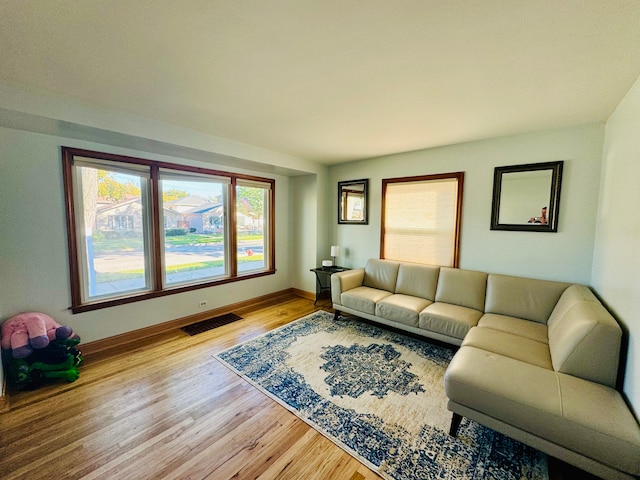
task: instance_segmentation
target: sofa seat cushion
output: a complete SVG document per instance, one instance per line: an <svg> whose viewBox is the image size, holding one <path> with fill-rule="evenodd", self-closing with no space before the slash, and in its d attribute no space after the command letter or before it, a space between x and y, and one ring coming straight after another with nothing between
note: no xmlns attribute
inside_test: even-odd
<svg viewBox="0 0 640 480"><path fill-rule="evenodd" d="M386 297L376 304L375 315L385 319L394 321L415 327L418 327L419 313L432 302L423 298L400 294L395 294Z"/></svg>
<svg viewBox="0 0 640 480"><path fill-rule="evenodd" d="M509 316L497 314L484 314L478 322L479 327L491 328L497 330L509 333L534 340L543 343L548 344L548 330L546 325L540 323Z"/></svg>
<svg viewBox="0 0 640 480"><path fill-rule="evenodd" d="M640 435L637 422L616 390L609 387L527 364L517 360L469 346L462 346L453 358L445 374L445 390L450 400L514 426L529 433L575 451L611 467L636 475L640 474Z"/></svg>
<svg viewBox="0 0 640 480"><path fill-rule="evenodd" d="M346 307L373 315L375 315L375 309L376 303L392 294L391 292L374 288L364 286L360 286L349 290L341 294L341 304Z"/></svg>
<svg viewBox="0 0 640 480"><path fill-rule="evenodd" d="M562 410L558 390L558 384L555 372L471 346L463 346L456 352L445 373L445 391L450 400L481 412L532 433L545 419L560 417ZM554 424L546 424L547 428L552 428Z"/></svg>
<svg viewBox="0 0 640 480"><path fill-rule="evenodd" d="M463 339L470 329L477 324L482 315L482 312L471 308L440 302L435 302L424 309L419 315L419 327L437 333L456 338Z"/></svg>
<svg viewBox="0 0 640 480"><path fill-rule="evenodd" d="M564 433L558 442L586 455L636 476L640 476L640 427L619 392L612 388L562 373L557 373L563 405L563 419L572 424Z"/></svg>
<svg viewBox="0 0 640 480"><path fill-rule="evenodd" d="M550 352L547 344L511 333L477 326L470 329L462 343L462 346L471 346L524 362L528 364L535 365L549 370L553 370Z"/></svg>

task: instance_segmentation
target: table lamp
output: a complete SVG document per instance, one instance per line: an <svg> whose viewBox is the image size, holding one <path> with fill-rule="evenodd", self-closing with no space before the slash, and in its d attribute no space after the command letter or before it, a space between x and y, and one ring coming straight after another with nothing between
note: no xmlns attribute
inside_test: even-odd
<svg viewBox="0 0 640 480"><path fill-rule="evenodd" d="M332 257L333 262L333 266L337 266L336 263L336 257L339 256L340 247L338 246L331 246L330 252L330 256Z"/></svg>

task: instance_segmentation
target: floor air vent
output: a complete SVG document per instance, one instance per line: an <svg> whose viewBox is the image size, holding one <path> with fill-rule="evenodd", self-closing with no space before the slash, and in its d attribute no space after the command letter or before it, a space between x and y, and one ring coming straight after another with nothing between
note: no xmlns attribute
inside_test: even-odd
<svg viewBox="0 0 640 480"><path fill-rule="evenodd" d="M226 314L209 319L193 324L183 327L180 329L192 336L233 322L243 318L233 313Z"/></svg>

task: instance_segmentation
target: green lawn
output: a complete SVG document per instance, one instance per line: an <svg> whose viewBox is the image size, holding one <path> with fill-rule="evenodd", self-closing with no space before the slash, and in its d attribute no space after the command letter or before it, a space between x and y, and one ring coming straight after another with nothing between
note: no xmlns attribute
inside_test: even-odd
<svg viewBox="0 0 640 480"><path fill-rule="evenodd" d="M142 277L145 272L141 269L134 269L136 270L131 270L116 272L96 272L96 283L103 283L115 281L133 279ZM166 267L166 273L173 273L219 267L223 267L223 260L212 260L214 261L196 262ZM243 263L259 261L263 260L263 254L255 254L251 256L242 256L238 257L238 263Z"/></svg>
<svg viewBox="0 0 640 480"><path fill-rule="evenodd" d="M142 238L127 238L107 239L99 232L93 235L93 246L95 252L132 251L142 251L143 247L143 242ZM188 234L186 235L165 237L165 244L170 246L191 245L207 244L212 243L223 243L224 239L222 235ZM254 235L246 234L238 235L238 241L262 240L263 234Z"/></svg>

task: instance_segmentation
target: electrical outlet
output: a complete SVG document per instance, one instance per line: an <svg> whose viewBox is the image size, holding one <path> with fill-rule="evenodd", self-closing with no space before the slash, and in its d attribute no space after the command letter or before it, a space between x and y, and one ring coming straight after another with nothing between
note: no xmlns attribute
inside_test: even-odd
<svg viewBox="0 0 640 480"><path fill-rule="evenodd" d="M200 300L198 304L199 308L202 308L207 306L207 301L205 300Z"/></svg>

